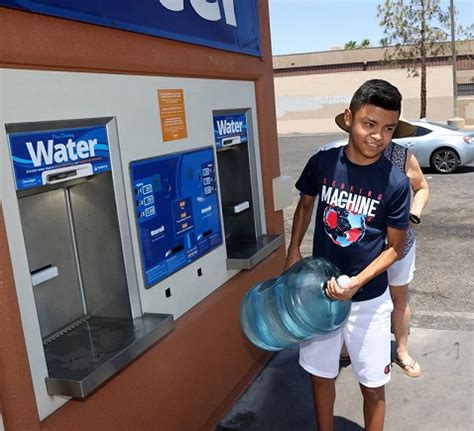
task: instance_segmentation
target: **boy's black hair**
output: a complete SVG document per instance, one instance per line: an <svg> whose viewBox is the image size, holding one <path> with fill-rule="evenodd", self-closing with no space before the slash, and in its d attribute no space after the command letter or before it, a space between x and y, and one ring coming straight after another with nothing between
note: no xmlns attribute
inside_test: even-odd
<svg viewBox="0 0 474 431"><path fill-rule="evenodd" d="M397 88L385 80L377 79L373 79L367 81L359 87L359 88L353 95L349 108L353 115L363 106L369 104L388 110L401 112L401 106L402 96Z"/></svg>

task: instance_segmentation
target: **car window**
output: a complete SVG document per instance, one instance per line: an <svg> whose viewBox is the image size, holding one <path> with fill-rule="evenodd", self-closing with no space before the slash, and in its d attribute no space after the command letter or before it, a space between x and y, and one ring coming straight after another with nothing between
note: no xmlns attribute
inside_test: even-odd
<svg viewBox="0 0 474 431"><path fill-rule="evenodd" d="M459 131L460 129L446 124L432 121L429 122L434 125L442 128L445 129L453 131Z"/></svg>
<svg viewBox="0 0 474 431"><path fill-rule="evenodd" d="M416 130L414 136L417 137L424 136L432 132L433 131L424 127L416 125Z"/></svg>

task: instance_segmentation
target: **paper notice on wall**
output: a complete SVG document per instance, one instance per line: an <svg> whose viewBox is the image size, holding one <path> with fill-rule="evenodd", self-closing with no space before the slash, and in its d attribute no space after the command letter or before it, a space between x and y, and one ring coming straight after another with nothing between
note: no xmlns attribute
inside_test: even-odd
<svg viewBox="0 0 474 431"><path fill-rule="evenodd" d="M167 89L165 90L158 90L158 98L161 124L163 141L165 142L187 138L187 130L185 114L183 89Z"/></svg>

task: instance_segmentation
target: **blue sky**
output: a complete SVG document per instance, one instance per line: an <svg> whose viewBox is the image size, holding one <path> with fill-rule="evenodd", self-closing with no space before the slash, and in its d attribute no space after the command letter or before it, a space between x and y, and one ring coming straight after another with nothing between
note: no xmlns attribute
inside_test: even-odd
<svg viewBox="0 0 474 431"><path fill-rule="evenodd" d="M377 5L384 0L269 0L273 55L305 52L324 51L336 46L342 46L351 39L359 43L367 37L373 46L379 46L379 42L383 35L383 29L378 25L377 10ZM455 6L458 11L457 23L467 26L474 22L474 0L454 0ZM441 4L445 10L449 4L449 0L442 0Z"/></svg>

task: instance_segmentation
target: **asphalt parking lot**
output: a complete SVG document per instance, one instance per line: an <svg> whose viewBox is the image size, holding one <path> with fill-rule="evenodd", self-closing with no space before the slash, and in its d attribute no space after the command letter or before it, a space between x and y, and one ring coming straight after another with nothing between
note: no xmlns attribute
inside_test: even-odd
<svg viewBox="0 0 474 431"><path fill-rule="evenodd" d="M418 228L416 269L415 278L411 285L412 326L428 329L436 329L472 331L474 327L473 299L474 279L474 163L452 174L442 175L429 170L423 170L430 187L430 199L422 217L422 222ZM296 181L307 160L324 144L348 135L340 134L322 134L320 135L295 135L279 137L280 158L282 175L290 175ZM298 197L295 189L293 205L285 210L285 227L287 241L290 235L292 217ZM307 233L302 246L302 254L311 255L312 235Z"/></svg>

